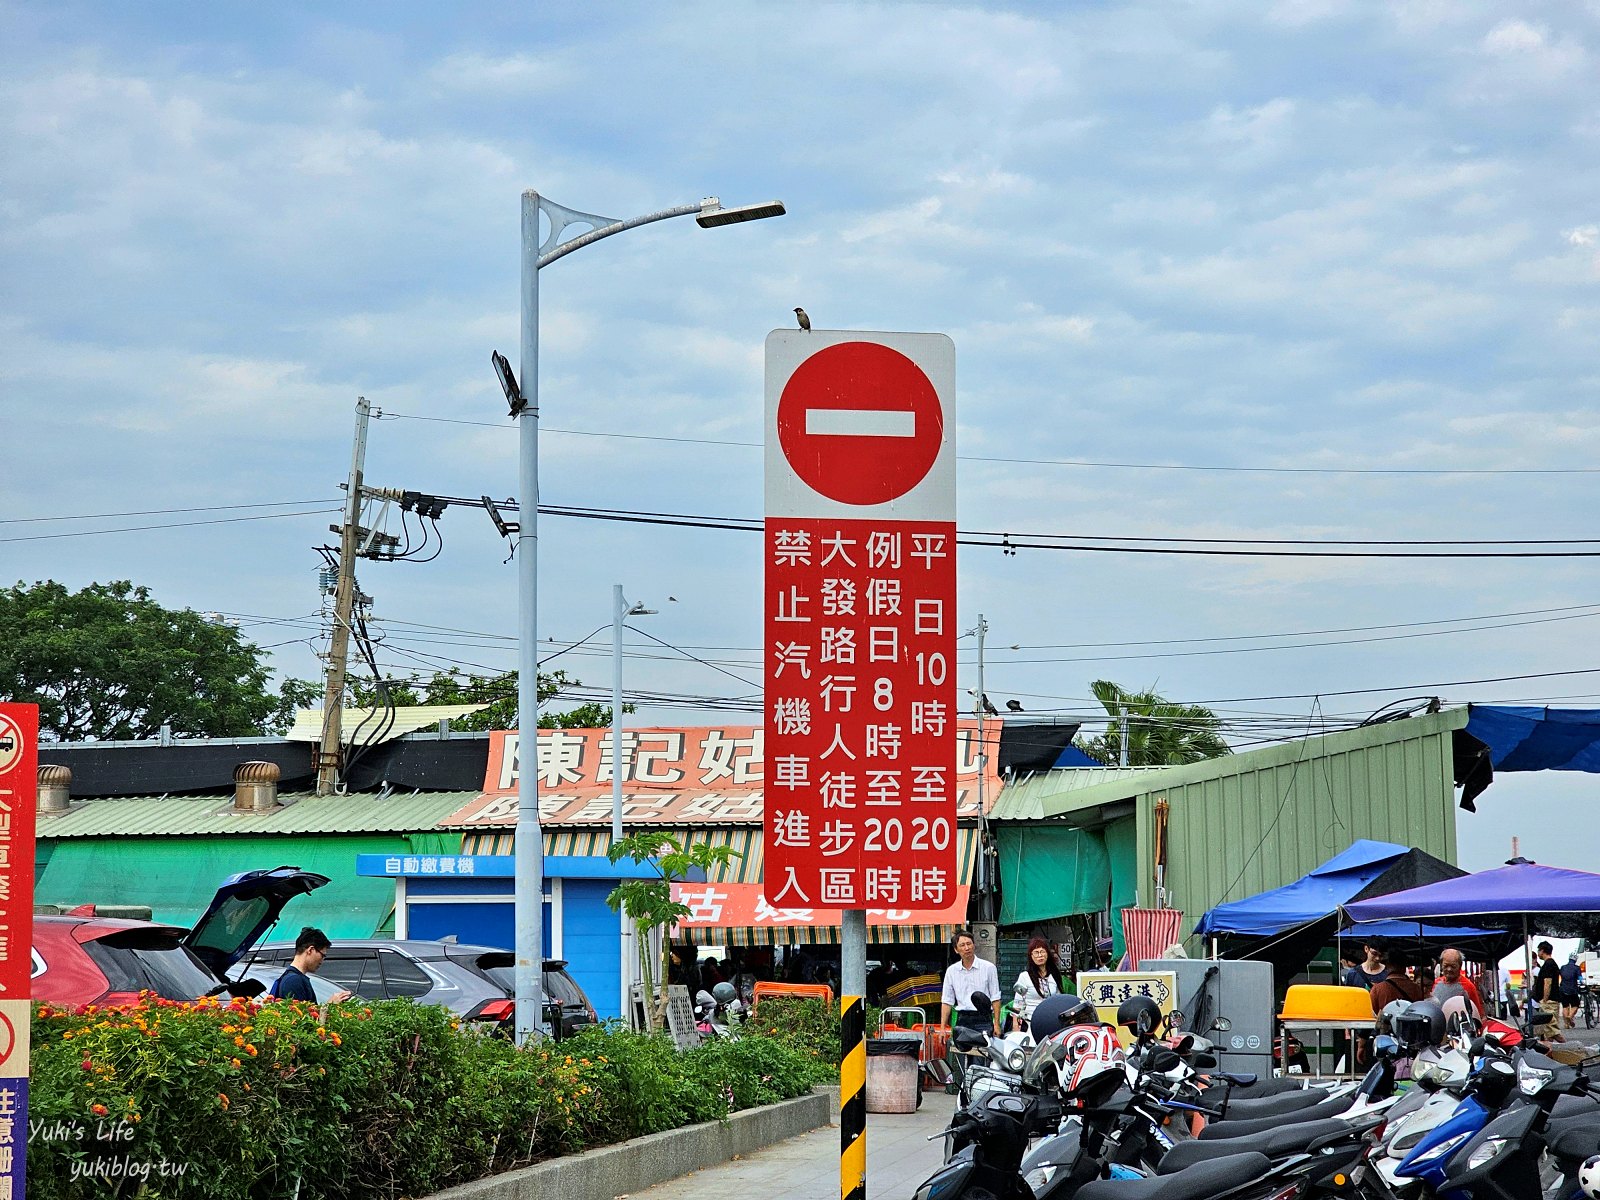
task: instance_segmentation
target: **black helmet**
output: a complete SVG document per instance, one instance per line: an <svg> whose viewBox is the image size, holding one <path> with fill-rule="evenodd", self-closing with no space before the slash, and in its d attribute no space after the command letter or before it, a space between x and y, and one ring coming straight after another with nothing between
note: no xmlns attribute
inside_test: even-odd
<svg viewBox="0 0 1600 1200"><path fill-rule="evenodd" d="M1148 996L1136 995L1122 1002L1117 1011L1117 1024L1128 1028L1138 1036L1153 1033L1163 1022L1163 1015L1156 1001Z"/></svg>
<svg viewBox="0 0 1600 1200"><path fill-rule="evenodd" d="M1096 1023L1099 1018L1094 1007L1079 996L1068 994L1055 994L1046 997L1039 1002L1030 1017L1030 1028L1035 1040L1039 1041L1070 1026Z"/></svg>
<svg viewBox="0 0 1600 1200"><path fill-rule="evenodd" d="M1429 999L1411 1002L1391 1023L1393 1034L1403 1045L1418 1046L1436 1045L1443 1040L1446 1032L1446 1021L1441 1004Z"/></svg>

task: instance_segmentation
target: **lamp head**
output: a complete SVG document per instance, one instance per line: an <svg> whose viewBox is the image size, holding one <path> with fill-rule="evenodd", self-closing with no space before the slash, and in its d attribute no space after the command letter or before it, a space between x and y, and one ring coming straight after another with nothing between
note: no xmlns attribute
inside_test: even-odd
<svg viewBox="0 0 1600 1200"><path fill-rule="evenodd" d="M718 197L707 197L702 202L700 214L696 216L696 222L703 228L712 228L785 215L786 210L784 204L777 200L725 209L721 207Z"/></svg>

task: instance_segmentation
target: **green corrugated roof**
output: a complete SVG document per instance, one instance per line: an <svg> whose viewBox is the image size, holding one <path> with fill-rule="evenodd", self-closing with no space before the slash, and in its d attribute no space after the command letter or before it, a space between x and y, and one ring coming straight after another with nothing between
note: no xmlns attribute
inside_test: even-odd
<svg viewBox="0 0 1600 1200"><path fill-rule="evenodd" d="M39 814L37 834L40 839L109 836L139 836L396 833L433 830L441 820L477 796L478 792L424 792L388 795L362 794L321 796L284 794L285 806L266 812L238 812L232 806L232 794L206 797L139 797L88 800L62 815Z"/></svg>
<svg viewBox="0 0 1600 1200"><path fill-rule="evenodd" d="M1041 820L1182 786L1264 771L1460 728L1465 725L1469 713L1465 706L1438 713L1376 724L1178 766L1150 768L1067 768L1040 773L1004 787L990 820Z"/></svg>
<svg viewBox="0 0 1600 1200"><path fill-rule="evenodd" d="M1141 778L1147 779L1171 769L1163 767L1070 767L1037 773L1005 785L987 817L991 820L1014 821L1045 819L1040 803L1043 795L1053 796Z"/></svg>

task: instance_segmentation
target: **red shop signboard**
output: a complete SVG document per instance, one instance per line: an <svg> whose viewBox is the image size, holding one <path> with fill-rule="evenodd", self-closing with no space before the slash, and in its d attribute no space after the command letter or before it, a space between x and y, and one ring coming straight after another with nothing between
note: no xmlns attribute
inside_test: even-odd
<svg viewBox="0 0 1600 1200"><path fill-rule="evenodd" d="M767 338L765 581L765 894L770 904L836 909L941 909L956 895L955 629L954 350L944 335L778 330Z"/></svg>

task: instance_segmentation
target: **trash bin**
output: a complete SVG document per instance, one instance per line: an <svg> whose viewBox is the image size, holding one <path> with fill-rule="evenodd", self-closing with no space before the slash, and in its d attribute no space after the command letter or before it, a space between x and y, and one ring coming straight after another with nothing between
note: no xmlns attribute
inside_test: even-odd
<svg viewBox="0 0 1600 1200"><path fill-rule="evenodd" d="M907 1114L916 1112L920 1099L918 1064L921 1040L901 1037L897 1038L870 1038L866 1040L866 1108L868 1113L889 1114Z"/></svg>

